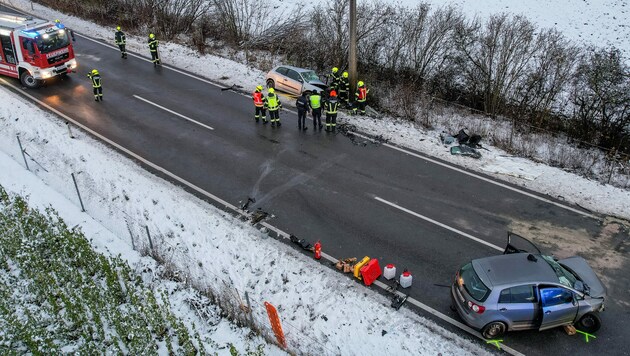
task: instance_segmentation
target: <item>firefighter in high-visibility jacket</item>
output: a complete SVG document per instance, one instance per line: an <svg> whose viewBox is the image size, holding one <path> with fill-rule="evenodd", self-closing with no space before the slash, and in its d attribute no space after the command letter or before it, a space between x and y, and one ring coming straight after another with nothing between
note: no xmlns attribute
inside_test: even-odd
<svg viewBox="0 0 630 356"><path fill-rule="evenodd" d="M333 67L330 75L329 76L330 82L331 84L329 86L330 90L337 90L339 83L340 77L338 73L338 69L339 70L337 67Z"/></svg>
<svg viewBox="0 0 630 356"><path fill-rule="evenodd" d="M323 126L321 122L321 96L317 90L313 90L309 98L312 116L313 116L313 122L314 130L318 128L321 130Z"/></svg>
<svg viewBox="0 0 630 356"><path fill-rule="evenodd" d="M121 54L121 58L127 58L126 45L126 36L124 32L122 31L120 26L116 26L115 38L115 42L118 46L120 50Z"/></svg>
<svg viewBox="0 0 630 356"><path fill-rule="evenodd" d="M353 108L353 114L357 114L357 109L360 110L360 115L365 115L366 113L366 106L367 94L369 93L369 89L366 88L364 82L360 80L357 84L357 89L355 95L356 104Z"/></svg>
<svg viewBox="0 0 630 356"><path fill-rule="evenodd" d="M348 72L343 72L343 73L339 80L338 89L338 97L339 101L345 105L348 103L350 86L348 76Z"/></svg>
<svg viewBox="0 0 630 356"><path fill-rule="evenodd" d="M330 95L329 93L329 98L325 101L324 106L326 113L326 127L325 131L330 132L334 132L336 128L336 123L337 113L339 102L337 99L337 94L335 90L331 90Z"/></svg>
<svg viewBox="0 0 630 356"><path fill-rule="evenodd" d="M152 32L149 36L148 43L152 58L152 61L154 65L154 67L158 67L156 66L161 63L159 56L158 47L159 43L154 34Z"/></svg>
<svg viewBox="0 0 630 356"><path fill-rule="evenodd" d="M263 124L267 124L266 111L265 107L267 98L264 95L262 86L258 85L252 95L252 97L255 107L255 115L254 117L256 122L259 122L262 117Z"/></svg>
<svg viewBox="0 0 630 356"><path fill-rule="evenodd" d="M279 115L279 110L283 107L278 97L275 93L274 88L269 88L268 91L267 99L265 103L266 108L269 112L269 116L272 127L276 126L280 127L281 125Z"/></svg>
<svg viewBox="0 0 630 356"><path fill-rule="evenodd" d="M97 69L94 69L89 73L86 75L91 79L93 88L94 98L95 96L95 101L103 101L102 82L100 74Z"/></svg>

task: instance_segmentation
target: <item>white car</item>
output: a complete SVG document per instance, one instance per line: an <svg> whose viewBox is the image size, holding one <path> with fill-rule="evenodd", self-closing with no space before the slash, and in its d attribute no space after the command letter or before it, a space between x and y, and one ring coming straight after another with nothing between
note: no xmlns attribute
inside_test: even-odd
<svg viewBox="0 0 630 356"><path fill-rule="evenodd" d="M308 95L314 90L321 92L327 90L327 85L321 81L318 75L313 70L284 65L273 68L266 76L266 83L268 88L272 88L291 94L298 96L303 92Z"/></svg>

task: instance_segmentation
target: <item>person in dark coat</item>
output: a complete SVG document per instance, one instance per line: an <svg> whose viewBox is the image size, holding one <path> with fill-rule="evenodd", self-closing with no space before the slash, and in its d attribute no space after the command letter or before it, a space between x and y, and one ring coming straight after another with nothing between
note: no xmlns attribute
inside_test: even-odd
<svg viewBox="0 0 630 356"><path fill-rule="evenodd" d="M301 95L296 101L296 107L298 111L298 129L303 130L308 130L305 122L307 113L310 111L310 100L306 96L303 91Z"/></svg>

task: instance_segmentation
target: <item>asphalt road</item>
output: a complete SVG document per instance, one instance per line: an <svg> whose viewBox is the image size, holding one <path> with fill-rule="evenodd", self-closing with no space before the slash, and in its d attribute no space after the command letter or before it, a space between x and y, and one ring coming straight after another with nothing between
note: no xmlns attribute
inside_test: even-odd
<svg viewBox="0 0 630 356"><path fill-rule="evenodd" d="M321 240L325 252L337 258L370 256L412 271L415 283L408 291L410 296L458 320L450 308L449 285L457 268L471 259L500 253L496 249L448 229L440 223L496 246L504 247L508 229L532 238L558 256L568 256L564 236L577 245L595 243L592 250L581 255L594 263L607 284L610 298L603 316L603 328L587 343L582 336L567 336L562 329L540 332L512 332L503 337L504 343L525 354L555 353L560 354L628 354L630 343L623 325L630 317L626 297L628 287L627 230L615 232L616 224L580 214L381 145L356 146L343 135L314 131L310 123L307 132L298 132L296 115L286 111L281 112L282 128L275 128L253 122L253 105L250 98L189 77L166 68L154 68L152 64L138 58L121 59L118 51L79 36L75 46L80 71L66 79L28 93L122 146L232 204L239 205L250 196L257 200L249 209L261 209L275 216L268 222L283 230L310 241ZM104 103L94 102L86 72L97 67L103 76ZM623 263L610 266L606 264L608 248L616 250ZM384 200L420 215L424 219L388 204Z"/></svg>

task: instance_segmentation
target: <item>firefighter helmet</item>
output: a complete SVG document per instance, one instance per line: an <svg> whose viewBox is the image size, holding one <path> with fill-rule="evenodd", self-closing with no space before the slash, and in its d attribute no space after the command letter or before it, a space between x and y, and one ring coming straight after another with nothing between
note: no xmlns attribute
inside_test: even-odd
<svg viewBox="0 0 630 356"><path fill-rule="evenodd" d="M56 18L55 23L60 23L60 21L61 20L57 19Z"/></svg>
<svg viewBox="0 0 630 356"><path fill-rule="evenodd" d="M338 72L338 68L337 67L333 67L332 70L333 73L337 73Z"/></svg>
<svg viewBox="0 0 630 356"><path fill-rule="evenodd" d="M348 78L348 72L343 72L342 76L345 78Z"/></svg>
<svg viewBox="0 0 630 356"><path fill-rule="evenodd" d="M335 90L331 90L329 95L332 97L336 97L337 96L337 92Z"/></svg>
<svg viewBox="0 0 630 356"><path fill-rule="evenodd" d="M99 73L97 69L94 69L90 72L94 75L98 75Z"/></svg>
<svg viewBox="0 0 630 356"><path fill-rule="evenodd" d="M116 28L117 31L120 31L121 29L120 25L119 27L118 25Z"/></svg>
<svg viewBox="0 0 630 356"><path fill-rule="evenodd" d="M154 39L155 37L155 36L152 32L149 36L149 38Z"/></svg>
<svg viewBox="0 0 630 356"><path fill-rule="evenodd" d="M268 92L272 94L276 91L273 89L275 88L271 87L269 89L268 87Z"/></svg>
<svg viewBox="0 0 630 356"><path fill-rule="evenodd" d="M314 89L312 92L312 94L318 94L318 91Z"/></svg>
<svg viewBox="0 0 630 356"><path fill-rule="evenodd" d="M363 87L364 86L364 82L362 81L360 81L357 83L358 87Z"/></svg>
<svg viewBox="0 0 630 356"><path fill-rule="evenodd" d="M263 90L263 87L260 85L259 84L256 88L256 91L260 91L259 92Z"/></svg>

